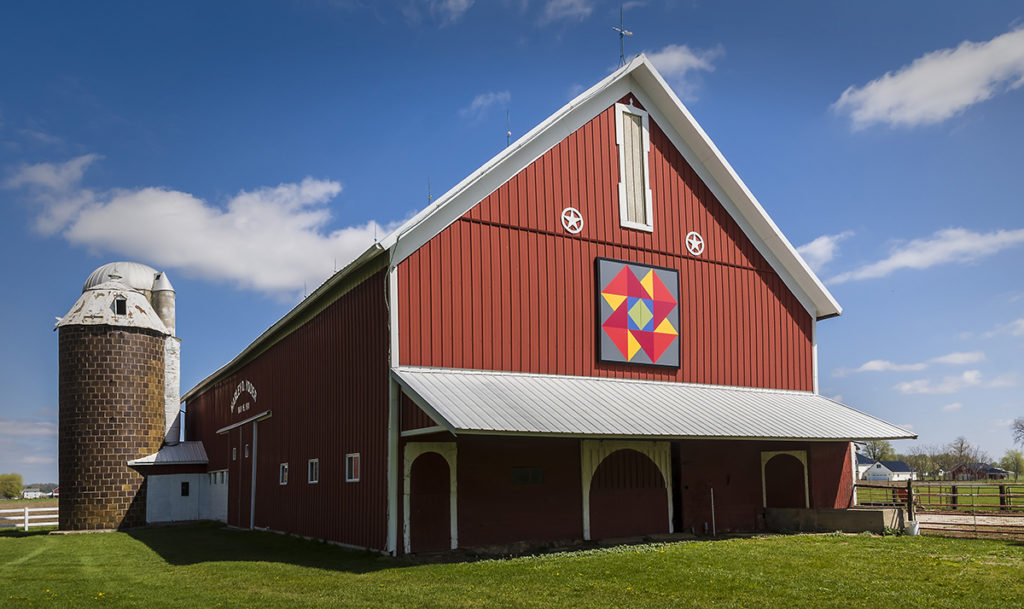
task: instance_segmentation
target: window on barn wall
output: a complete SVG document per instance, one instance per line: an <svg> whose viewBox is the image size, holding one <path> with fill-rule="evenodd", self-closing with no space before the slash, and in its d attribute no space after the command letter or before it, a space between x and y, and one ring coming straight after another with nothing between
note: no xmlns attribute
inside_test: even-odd
<svg viewBox="0 0 1024 609"><path fill-rule="evenodd" d="M358 453L346 454L346 482L358 482L360 479L360 454Z"/></svg>
<svg viewBox="0 0 1024 609"><path fill-rule="evenodd" d="M181 483L181 493L180 493L182 497L188 497L190 491L189 486L189 482L185 481Z"/></svg>
<svg viewBox="0 0 1024 609"><path fill-rule="evenodd" d="M653 232L653 214L649 175L649 120L647 112L630 105L616 104L616 142L618 146L620 174L619 191L620 224L624 227Z"/></svg>
<svg viewBox="0 0 1024 609"><path fill-rule="evenodd" d="M233 447L232 450L232 461L238 460L237 459L237 447Z"/></svg>
<svg viewBox="0 0 1024 609"><path fill-rule="evenodd" d="M308 483L315 484L319 482L319 458L315 458L308 461Z"/></svg>
<svg viewBox="0 0 1024 609"><path fill-rule="evenodd" d="M289 466L288 463L280 463L279 485L286 485L288 482L288 470Z"/></svg>

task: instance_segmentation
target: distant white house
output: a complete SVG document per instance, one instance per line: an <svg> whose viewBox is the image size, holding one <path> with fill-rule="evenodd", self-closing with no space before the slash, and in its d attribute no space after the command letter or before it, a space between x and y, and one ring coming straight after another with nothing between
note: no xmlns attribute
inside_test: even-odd
<svg viewBox="0 0 1024 609"><path fill-rule="evenodd" d="M32 499L41 498L48 495L38 488L32 488L27 488L23 490L22 495L23 499Z"/></svg>
<svg viewBox="0 0 1024 609"><path fill-rule="evenodd" d="M868 470L878 462L863 454L858 452L856 453L857 463L857 479L865 479L865 476Z"/></svg>
<svg viewBox="0 0 1024 609"><path fill-rule="evenodd" d="M863 475L863 480L874 481L896 481L917 480L917 473L909 465L902 461L877 461L866 469Z"/></svg>

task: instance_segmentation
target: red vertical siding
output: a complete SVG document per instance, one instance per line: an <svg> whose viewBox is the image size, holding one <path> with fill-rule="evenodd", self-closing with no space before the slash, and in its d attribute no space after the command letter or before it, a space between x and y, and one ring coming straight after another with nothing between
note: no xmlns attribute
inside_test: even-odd
<svg viewBox="0 0 1024 609"><path fill-rule="evenodd" d="M654 121L650 123L651 154L649 158L655 230L651 233L621 228L618 208L618 152L615 145L614 108L609 108L547 152L400 264L401 363L405 365L434 366L634 378L806 390L812 389L811 350L811 318ZM680 277L681 366L671 369L598 363L596 349L594 259L599 256L677 269ZM577 236L562 231L558 215L568 204L579 208L585 218L584 230ZM704 254L697 258L685 252L685 234L691 230L699 231L707 243Z"/></svg>
<svg viewBox="0 0 1024 609"><path fill-rule="evenodd" d="M210 458L210 469L227 468L230 460L230 434L216 435L216 430L263 411L273 410L273 417L258 424L256 499L256 525L366 547L384 549L386 541L386 462L388 406L387 315L385 305L384 275L383 271L364 281L246 366L187 403L187 428L190 439L202 440ZM237 384L248 379L257 389L257 401L250 411L239 414L228 410ZM239 499L235 495L247 488L238 478L248 475L239 465L243 456L239 449L239 462L231 463L229 491L231 506ZM345 482L345 454L361 454L362 479L358 482ZM307 463L310 458L320 459L320 483L307 483ZM289 462L289 484L279 485L279 464ZM247 527L248 513L235 515Z"/></svg>

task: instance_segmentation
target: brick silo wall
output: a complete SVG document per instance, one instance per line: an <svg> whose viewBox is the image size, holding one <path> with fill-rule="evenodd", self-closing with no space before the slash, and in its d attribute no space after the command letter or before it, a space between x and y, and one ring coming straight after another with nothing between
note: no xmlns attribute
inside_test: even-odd
<svg viewBox="0 0 1024 609"><path fill-rule="evenodd" d="M60 492L59 529L66 530L129 528L146 524L146 492L143 476L127 466L125 462L156 452L162 445L164 426L164 336L151 330L108 326L64 326L59 329L59 478Z"/></svg>

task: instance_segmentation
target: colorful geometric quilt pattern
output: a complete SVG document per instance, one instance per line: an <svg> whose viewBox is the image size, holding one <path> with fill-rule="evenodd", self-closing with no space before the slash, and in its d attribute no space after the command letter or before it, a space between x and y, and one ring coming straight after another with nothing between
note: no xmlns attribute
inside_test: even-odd
<svg viewBox="0 0 1024 609"><path fill-rule="evenodd" d="M673 270L599 259L598 272L600 327L599 358L604 361L679 367L679 336L678 273Z"/></svg>

